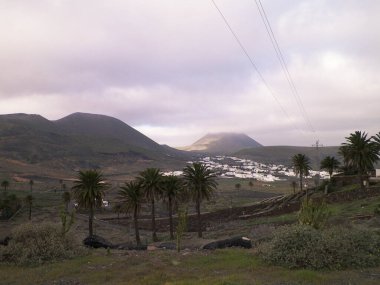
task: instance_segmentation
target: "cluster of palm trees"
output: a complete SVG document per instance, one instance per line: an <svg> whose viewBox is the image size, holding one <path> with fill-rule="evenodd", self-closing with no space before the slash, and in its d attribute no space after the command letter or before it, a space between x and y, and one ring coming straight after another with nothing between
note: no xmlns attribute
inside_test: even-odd
<svg viewBox="0 0 380 285"><path fill-rule="evenodd" d="M346 137L346 142L340 147L339 152L343 159L343 166L342 168L344 172L353 174L357 174L360 180L362 188L364 185L364 176L374 169L374 164L379 160L380 156L380 132L374 136L370 137L368 135L366 132L357 131L349 135L351 136Z"/></svg>
<svg viewBox="0 0 380 285"><path fill-rule="evenodd" d="M343 166L341 167L338 159L333 156L326 156L321 162L320 168L329 172L330 180L334 171L340 170L346 173L356 173L360 180L362 188L363 185L364 176L374 169L374 164L380 159L380 132L374 136L368 137L368 133L357 131L346 137L346 142L342 144L339 150L339 154L343 159ZM303 178L309 175L310 169L311 171L310 160L305 154L297 154L292 158L292 162L295 173L299 176L299 180L300 190L303 191ZM293 188L295 189L295 184L293 184ZM307 197L307 191L306 193L306 199Z"/></svg>
<svg viewBox="0 0 380 285"><path fill-rule="evenodd" d="M180 203L185 203L191 200L195 202L198 224L198 236L202 238L202 227L200 207L203 200L209 200L216 189L217 185L215 173L208 167L203 164L195 162L183 168L183 177L171 176L165 176L156 168L149 168L143 171L133 180L125 183L118 192L119 206L117 206L118 212L132 213L137 246L141 244L138 222L139 214L143 204L148 203L151 209L151 228L153 241L157 241L156 218L156 203L160 201L166 203L168 207L170 238L174 240L174 233L173 218L174 206ZM110 185L104 181L102 173L97 170L88 170L78 172L78 178L74 183L72 188L74 196L79 206L89 209L89 235L93 236L93 227L94 209L101 206L105 191Z"/></svg>

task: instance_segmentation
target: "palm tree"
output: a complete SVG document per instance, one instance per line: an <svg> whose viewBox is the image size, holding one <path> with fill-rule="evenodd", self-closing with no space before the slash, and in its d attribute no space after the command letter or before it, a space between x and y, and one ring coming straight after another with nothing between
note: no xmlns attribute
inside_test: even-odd
<svg viewBox="0 0 380 285"><path fill-rule="evenodd" d="M349 154L349 150L347 146L342 146L344 145L340 146L338 153L339 156L342 157L343 163L343 167L342 165L341 169L346 175L351 174L354 172L350 161Z"/></svg>
<svg viewBox="0 0 380 285"><path fill-rule="evenodd" d="M170 239L174 240L173 218L172 220L173 210L173 203L177 202L183 198L183 184L182 180L178 177L171 175L163 178L162 185L162 195L165 201L166 199L168 203L169 219Z"/></svg>
<svg viewBox="0 0 380 285"><path fill-rule="evenodd" d="M71 201L71 197L70 192L66 191L62 194L62 199L65 206L65 213L68 213L68 209L70 201Z"/></svg>
<svg viewBox="0 0 380 285"><path fill-rule="evenodd" d="M94 209L101 206L104 195L104 191L108 188L108 184L104 182L103 176L101 172L97 170L88 170L84 171L79 171L77 180L74 181L74 185L72 188L74 196L79 206L80 207L89 208L89 236L93 236L93 229Z"/></svg>
<svg viewBox="0 0 380 285"><path fill-rule="evenodd" d="M113 207L113 211L117 213L117 220L119 224L120 221L120 213L122 212L123 208L122 204L120 203L115 203Z"/></svg>
<svg viewBox="0 0 380 285"><path fill-rule="evenodd" d="M145 197L151 202L152 229L152 238L154 242L158 241L156 232L155 213L155 199L159 197L161 192L160 186L161 186L162 175L159 169L155 168L147 168L145 171L141 172L138 179L141 184L142 189L143 187Z"/></svg>
<svg viewBox="0 0 380 285"><path fill-rule="evenodd" d="M34 182L31 178L29 181L30 188L30 192L33 192L33 188Z"/></svg>
<svg viewBox="0 0 380 285"><path fill-rule="evenodd" d="M298 175L299 175L299 179L300 189L301 193L303 190L303 176L308 176L309 174L309 170L311 169L310 165L310 161L308 157L306 155L302 154L297 154L292 157L292 162L294 170L297 176ZM308 192L306 189L306 202L308 199Z"/></svg>
<svg viewBox="0 0 380 285"><path fill-rule="evenodd" d="M25 197L25 201L27 205L29 210L29 214L28 216L29 220L31 220L32 212L32 206L33 196L30 194Z"/></svg>
<svg viewBox="0 0 380 285"><path fill-rule="evenodd" d="M5 191L6 193L7 187L9 187L9 181L7 180L3 180L1 183L1 187L5 188L4 189L4 193Z"/></svg>
<svg viewBox="0 0 380 285"><path fill-rule="evenodd" d="M200 207L201 201L205 199L208 200L212 197L211 196L217 187L216 176L214 172L204 164L195 162L191 165L187 165L183 170L184 174L183 173L186 184L186 186L190 192L191 195L196 204L196 208L198 224L198 237L202 238L202 224L201 220Z"/></svg>
<svg viewBox="0 0 380 285"><path fill-rule="evenodd" d="M64 183L63 179L60 179L59 182L62 193L64 191L63 186L64 184L63 181Z"/></svg>
<svg viewBox="0 0 380 285"><path fill-rule="evenodd" d="M235 186L236 190L239 190L241 188L241 184L240 183L236 183Z"/></svg>
<svg viewBox="0 0 380 285"><path fill-rule="evenodd" d="M137 245L141 245L140 237L139 233L138 224L138 215L140 211L142 202L144 201L144 195L143 190L139 181L131 181L125 183L125 186L120 187L119 196L122 204L127 213L133 209L133 216L135 231L136 241Z"/></svg>
<svg viewBox="0 0 380 285"><path fill-rule="evenodd" d="M340 163L334 156L326 156L321 162L320 168L323 169L327 170L329 174L331 180L332 175L334 171L335 170L339 167Z"/></svg>
<svg viewBox="0 0 380 285"><path fill-rule="evenodd" d="M374 142L377 146L377 150L379 154L380 151L380 132L378 133L374 136L372 138Z"/></svg>
<svg viewBox="0 0 380 285"><path fill-rule="evenodd" d="M291 185L293 189L293 194L295 194L295 191L297 186L297 182L293 180L291 183Z"/></svg>
<svg viewBox="0 0 380 285"><path fill-rule="evenodd" d="M376 141L372 141L372 138L367 138L367 133L359 131L354 132L356 133L351 133L349 137L346 137L346 142L342 144L342 148L346 153L346 159L351 166L357 171L360 182L362 188L364 187L363 180L364 180L363 176L369 171L373 169L373 165L379 158L379 149Z"/></svg>
<svg viewBox="0 0 380 285"><path fill-rule="evenodd" d="M254 185L252 181L250 179L249 183L249 187L251 188L251 191Z"/></svg>

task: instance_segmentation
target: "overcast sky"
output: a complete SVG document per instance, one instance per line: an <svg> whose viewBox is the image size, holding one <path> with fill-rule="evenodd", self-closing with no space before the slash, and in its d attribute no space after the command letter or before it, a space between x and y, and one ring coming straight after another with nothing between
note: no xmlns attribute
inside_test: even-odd
<svg viewBox="0 0 380 285"><path fill-rule="evenodd" d="M85 112L109 115L118 118L160 143L175 146L189 145L208 132L243 132L265 145L312 145L318 138L323 145L339 145L350 132L363 129L372 135L380 131L380 0L261 0L307 115L302 115L269 39L254 0L214 0L260 71L271 91L264 84L239 46L211 1L199 0L0 0L0 113L37 113L53 121L74 112Z"/></svg>

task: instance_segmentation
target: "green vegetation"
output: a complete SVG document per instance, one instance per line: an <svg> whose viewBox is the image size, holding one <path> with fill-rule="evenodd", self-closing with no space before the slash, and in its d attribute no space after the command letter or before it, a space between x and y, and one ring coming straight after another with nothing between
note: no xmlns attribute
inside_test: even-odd
<svg viewBox="0 0 380 285"><path fill-rule="evenodd" d="M259 251L263 259L270 264L284 266L290 268L327 269L362 268L380 265L380 234L372 231L354 228L349 229L341 227L335 227L327 230L321 231L309 226L300 225L294 226L287 226L277 231L271 241L261 245Z"/></svg>
<svg viewBox="0 0 380 285"><path fill-rule="evenodd" d="M196 208L198 224L198 237L201 238L202 236L202 224L200 212L200 205L203 199L209 200L212 194L217 187L216 176L206 165L199 163L194 163L191 165L189 165L184 168L184 180L186 181L186 185L192 197L196 204Z"/></svg>
<svg viewBox="0 0 380 285"><path fill-rule="evenodd" d="M135 235L137 246L141 245L140 235L139 234L138 219L138 215L140 211L143 202L144 196L143 190L139 181L129 181L131 182L126 182L124 186L120 187L119 196L121 201L120 206L122 210L123 208L126 212L133 211L133 218L135 231Z"/></svg>
<svg viewBox="0 0 380 285"><path fill-rule="evenodd" d="M296 174L299 175L299 179L300 191L304 190L303 189L303 177L309 175L309 170L311 169L310 165L310 161L308 157L306 155L302 154L295 154L297 155L293 156L292 161L293 167ZM306 195L306 200L308 200L307 196L307 192Z"/></svg>
<svg viewBox="0 0 380 285"><path fill-rule="evenodd" d="M69 204L71 200L71 196L70 192L65 191L64 193L63 191L62 198L64 204L65 210L66 213L68 213Z"/></svg>
<svg viewBox="0 0 380 285"><path fill-rule="evenodd" d="M20 225L13 230L12 234L12 238L9 242L8 246L4 247L0 247L0 261L12 263L20 265L33 265L70 258L78 255L78 245L73 238L62 234L60 227L49 223L36 224L28 223Z"/></svg>
<svg viewBox="0 0 380 285"><path fill-rule="evenodd" d="M343 157L345 164L345 169L350 171L354 171L358 176L360 180L362 189L364 187L363 180L364 182L364 177L369 171L373 170L374 164L379 158L379 150L380 150L378 142L376 140L376 136L374 141L373 137L369 138L366 132L356 131L355 133L351 133L350 136L346 137L346 142L342 144L340 148L340 152Z"/></svg>
<svg viewBox="0 0 380 285"><path fill-rule="evenodd" d="M173 203L177 204L182 200L187 197L185 197L183 181L178 177L174 176L168 176L163 178L162 185L162 197L165 202L166 200L168 204L169 224L170 239L174 239L173 218Z"/></svg>
<svg viewBox="0 0 380 285"><path fill-rule="evenodd" d="M8 180L3 180L1 183L1 187L5 188L4 189L4 192L6 192L8 187L9 187L10 184Z"/></svg>
<svg viewBox="0 0 380 285"><path fill-rule="evenodd" d="M320 229L324 227L330 215L330 213L325 202L323 201L318 201L312 200L309 202L305 201L301 204L301 208L299 214L299 223L302 225L307 225L312 227L316 229Z"/></svg>
<svg viewBox="0 0 380 285"><path fill-rule="evenodd" d="M89 236L93 236L93 229L94 209L102 206L103 196L104 198L104 191L109 187L104 181L102 173L97 170L89 170L85 171L79 171L77 180L74 183L73 190L74 196L80 207L89 208Z"/></svg>
<svg viewBox="0 0 380 285"><path fill-rule="evenodd" d="M188 285L192 284L203 285L216 285L237 284L241 285L258 284L268 285L285 284L316 285L354 284L373 285L378 285L378 276L380 268L361 270L319 271L300 269L291 270L276 266L271 266L263 263L253 250L231 249L213 251L212 253L200 251L192 252L185 255L172 251L134 252L132 256L126 256L114 250L108 256L106 250L96 250L87 255L59 262L46 264L38 267L18 267L7 265L0 265L0 275L4 284L15 285L44 284L92 284L97 285L108 284L112 285L131 284L151 285L156 284Z"/></svg>
<svg viewBox="0 0 380 285"><path fill-rule="evenodd" d="M33 191L34 180L30 179L29 181L30 189L31 194Z"/></svg>
<svg viewBox="0 0 380 285"><path fill-rule="evenodd" d="M375 206L374 211L374 215L380 216L380 202L379 204Z"/></svg>
<svg viewBox="0 0 380 285"><path fill-rule="evenodd" d="M25 203L29 210L29 216L28 214L29 220L30 221L32 217L32 211L33 199L34 199L32 195L30 194L26 196L25 199Z"/></svg>
<svg viewBox="0 0 380 285"><path fill-rule="evenodd" d="M16 213L21 207L21 201L15 194L3 193L4 194L0 196L0 210L1 216L0 214L0 219L8 219L12 217L12 215Z"/></svg>
<svg viewBox="0 0 380 285"><path fill-rule="evenodd" d="M325 196L320 192L311 194L314 200L305 199L299 213L292 212L281 215L252 218L249 212L233 216L232 205L241 206L280 194L295 192L296 181L255 182L245 179L216 179L215 175L206 165L194 163L185 167L183 179L176 177L163 177L160 169L152 167L153 161L140 163L151 166L131 181L131 174L117 176L112 185L105 183L101 172L94 170L80 172L74 185L72 194L80 206L89 210L88 229L90 235L100 235L115 244L123 241L127 244L135 238L138 245L143 241L157 241L155 220L162 241L173 240L175 228L177 252L158 249L151 251L90 250L89 256L80 256L78 244L71 240L70 229L74 229L76 236L82 239L87 230L87 217L78 212L74 223L74 213L68 213L71 196L69 192L56 193L58 177L66 177L60 174L55 176L54 186L44 186L43 180L30 175L17 195L23 199L31 195L33 184L27 183L32 176L36 187L33 193L33 222L41 228L24 225L25 231L18 235L17 230L13 232L11 243L6 247L0 246L0 275L6 276L2 281L8 284L126 284L231 284L334 284L349 280L353 284L377 284L380 271L380 228L379 224L380 200L379 196L341 203L338 194L334 204L316 203ZM241 234L252 239L256 246L252 250L230 249L211 252L195 250L209 240L229 237ZM293 165L302 185L310 168L310 161L305 154L297 153L293 158ZM27 217L26 207L12 221L4 223L6 230L0 230L8 235L10 228L25 221ZM100 207L108 186L107 198L117 213L118 223L112 223L115 215L108 207ZM222 208L226 219L219 220L212 217L213 212L201 216L201 211L208 211ZM62 227L49 225L49 229L42 228L47 218L57 221L61 217ZM358 190L358 185L341 186L335 184L336 192ZM9 190L0 197L9 199L19 182L15 180ZM122 211L132 214L133 220L126 216L119 224L119 215ZM187 213L187 204L191 198L196 212ZM354 166L352 157L348 156L347 163L359 173L358 166ZM337 165L325 162L326 169L333 172ZM207 219L207 230L202 234L202 218ZM378 155L380 149L374 137L368 140L374 144ZM44 263L44 267L29 267L24 265ZM186 231L188 218L190 231L197 225L197 232ZM339 193L344 197L356 198L350 193ZM294 203L285 196L283 205ZM273 207L271 203L262 205L264 210ZM342 147L343 151L353 154L348 147ZM147 230L152 216L152 231ZM367 268L363 271L350 270L351 268ZM0 199L0 210L4 213L3 203ZM165 227L169 215L169 232ZM58 180L63 191L64 180ZM121 188L118 182L128 180ZM172 221L177 210L177 223ZM325 229L324 225L340 225ZM365 137L365 133L359 136L358 142ZM363 176L369 171L368 167L363 170ZM24 274L14 274L20 269ZM69 186L72 180L66 179Z"/></svg>
<svg viewBox="0 0 380 285"><path fill-rule="evenodd" d="M176 244L177 252L180 252L181 248L181 243L183 236L184 232L186 231L187 225L187 208L179 208L178 213L178 221L176 231Z"/></svg>
<svg viewBox="0 0 380 285"><path fill-rule="evenodd" d="M138 179L144 191L144 194L147 200L150 201L151 205L152 230L152 237L153 241L158 241L156 230L156 224L155 219L156 215L155 210L155 199L161 195L161 189L162 175L159 169L155 168L149 168L140 173Z"/></svg>
<svg viewBox="0 0 380 285"><path fill-rule="evenodd" d="M334 171L337 170L340 164L340 162L333 156L326 156L321 162L320 168L325 170L328 171L328 172L330 176L330 180Z"/></svg>
<svg viewBox="0 0 380 285"><path fill-rule="evenodd" d="M293 194L295 194L297 185L296 181L293 180L291 183L291 187L293 188Z"/></svg>

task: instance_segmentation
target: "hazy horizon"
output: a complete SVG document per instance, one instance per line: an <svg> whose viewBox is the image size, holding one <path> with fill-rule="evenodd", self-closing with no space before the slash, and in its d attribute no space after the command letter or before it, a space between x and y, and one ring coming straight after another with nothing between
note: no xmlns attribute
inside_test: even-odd
<svg viewBox="0 0 380 285"><path fill-rule="evenodd" d="M373 135L379 132L380 79L380 2L368 0L360 1L331 1L309 0L261 1L302 102L296 101L274 51L255 3L251 0L233 1L219 0L215 2L267 83L262 81L230 32L212 1L148 1L50 0L32 1L28 0L0 1L0 59L3 71L0 75L0 113L37 113L52 121L75 112L102 114L118 118L159 143L177 147L189 145L208 133L229 132L244 133L265 146L278 145L311 146L318 139L322 145L340 145L351 132L361 130Z"/></svg>

